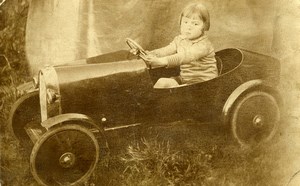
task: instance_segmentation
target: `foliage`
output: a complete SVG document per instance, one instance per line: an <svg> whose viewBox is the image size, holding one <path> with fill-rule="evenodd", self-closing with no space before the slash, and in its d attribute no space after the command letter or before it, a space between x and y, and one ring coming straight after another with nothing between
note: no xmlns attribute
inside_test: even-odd
<svg viewBox="0 0 300 186"><path fill-rule="evenodd" d="M1 19L0 26L0 55L5 56L7 65L5 62L1 61L1 86L6 85L12 85L19 84L25 81L27 75L28 77L27 68L27 62L25 52L25 34L26 24L28 9L29 4L27 0L12 0L4 2L0 8Z"/></svg>
<svg viewBox="0 0 300 186"><path fill-rule="evenodd" d="M10 0L3 3L0 8L0 74L0 111L1 109L0 119L5 121L5 117L9 109L9 105L13 103L20 94L17 90L17 86L22 83L28 80L27 62L25 52L25 33L27 16L29 3L28 0ZM4 123L3 121L0 123Z"/></svg>
<svg viewBox="0 0 300 186"><path fill-rule="evenodd" d="M11 137L8 131L7 122L8 117L11 106L22 93L17 89L18 85L26 81L28 77L26 56L25 55L25 34L27 15L29 2L26 0L7 0L1 4L0 9L0 131L1 135L0 142L1 142L0 149L0 160L1 158L0 170L1 176L0 185L5 184L5 182L15 185L19 184L24 185L29 185L23 182L24 178L21 173L16 173L20 170L27 170L23 163L15 164L11 163L22 159L22 156L20 156L19 149L16 142Z"/></svg>
<svg viewBox="0 0 300 186"><path fill-rule="evenodd" d="M9 0L4 3L0 8L1 17L2 17L1 21L0 30L0 54L4 54L8 60L12 68L18 76L14 77L17 79L14 81L20 81L28 75L27 70L27 64L25 52L25 35L27 16L29 3L28 0ZM1 81L2 83L2 78Z"/></svg>

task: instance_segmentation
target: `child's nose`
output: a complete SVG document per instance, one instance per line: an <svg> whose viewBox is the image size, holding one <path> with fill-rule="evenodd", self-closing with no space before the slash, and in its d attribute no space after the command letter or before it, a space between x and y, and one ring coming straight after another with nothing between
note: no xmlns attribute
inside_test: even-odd
<svg viewBox="0 0 300 186"><path fill-rule="evenodd" d="M191 30L192 26L191 24L188 24L187 27L188 30Z"/></svg>

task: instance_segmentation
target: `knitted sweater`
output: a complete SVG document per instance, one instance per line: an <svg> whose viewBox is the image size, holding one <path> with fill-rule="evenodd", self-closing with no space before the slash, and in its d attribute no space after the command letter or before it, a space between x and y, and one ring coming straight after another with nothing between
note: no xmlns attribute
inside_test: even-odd
<svg viewBox="0 0 300 186"><path fill-rule="evenodd" d="M180 35L174 38L174 39L168 46L152 51L152 53L158 57L166 57L168 63L167 68L178 66L180 66L180 75L183 83L187 83L187 84L191 83L200 82L206 81L214 78L218 76L218 73L215 56L214 49L211 43L206 35L199 37L198 39L192 40L187 39Z"/></svg>

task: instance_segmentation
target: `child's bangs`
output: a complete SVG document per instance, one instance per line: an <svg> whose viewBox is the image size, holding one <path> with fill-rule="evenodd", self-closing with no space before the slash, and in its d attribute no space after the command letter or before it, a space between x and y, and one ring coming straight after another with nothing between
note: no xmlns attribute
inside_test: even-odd
<svg viewBox="0 0 300 186"><path fill-rule="evenodd" d="M198 9L194 8L189 8L191 9L186 9L183 13L182 15L185 17L192 19L201 19L202 21L201 14L201 13Z"/></svg>

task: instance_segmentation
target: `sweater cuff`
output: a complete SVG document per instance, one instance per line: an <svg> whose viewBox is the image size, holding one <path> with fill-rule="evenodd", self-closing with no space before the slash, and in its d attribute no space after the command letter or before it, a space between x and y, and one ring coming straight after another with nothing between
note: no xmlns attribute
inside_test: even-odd
<svg viewBox="0 0 300 186"><path fill-rule="evenodd" d="M180 55L173 55L165 57L167 58L167 62L168 62L167 68L177 67L177 66L181 65L181 60L179 56Z"/></svg>

